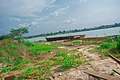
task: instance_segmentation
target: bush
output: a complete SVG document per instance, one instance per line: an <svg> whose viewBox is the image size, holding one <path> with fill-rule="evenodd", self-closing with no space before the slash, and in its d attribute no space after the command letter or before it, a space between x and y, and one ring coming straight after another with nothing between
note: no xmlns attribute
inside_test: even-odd
<svg viewBox="0 0 120 80"><path fill-rule="evenodd" d="M17 50L18 50L17 46L13 44L11 44L10 47L10 49Z"/></svg>
<svg viewBox="0 0 120 80"><path fill-rule="evenodd" d="M106 42L100 45L100 47L104 49L108 49L114 46L112 45L114 44Z"/></svg>
<svg viewBox="0 0 120 80"><path fill-rule="evenodd" d="M2 66L2 71L0 72L6 73L4 72L8 72L13 70L13 68L9 67Z"/></svg>
<svg viewBox="0 0 120 80"><path fill-rule="evenodd" d="M23 42L26 46L31 47L29 46L34 46L34 44L33 43L28 41L25 41Z"/></svg>
<svg viewBox="0 0 120 80"><path fill-rule="evenodd" d="M64 69L71 69L69 68L74 67L74 61L72 60L64 60L64 61L61 67Z"/></svg>
<svg viewBox="0 0 120 80"><path fill-rule="evenodd" d="M118 40L117 41L117 46L116 47L119 51L120 53L120 39Z"/></svg>

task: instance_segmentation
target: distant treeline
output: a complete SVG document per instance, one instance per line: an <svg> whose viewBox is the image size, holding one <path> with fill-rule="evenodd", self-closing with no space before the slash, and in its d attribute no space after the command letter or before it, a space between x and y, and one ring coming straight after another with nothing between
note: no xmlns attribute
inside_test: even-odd
<svg viewBox="0 0 120 80"><path fill-rule="evenodd" d="M102 29L111 28L120 27L120 23L114 23L116 24L108 25L104 25L96 27L90 28L77 29L65 31L66 30L62 31L54 32L42 34L36 35L25 37L26 38L31 38L38 37L42 37L54 35L60 34L73 33L77 32L88 31Z"/></svg>

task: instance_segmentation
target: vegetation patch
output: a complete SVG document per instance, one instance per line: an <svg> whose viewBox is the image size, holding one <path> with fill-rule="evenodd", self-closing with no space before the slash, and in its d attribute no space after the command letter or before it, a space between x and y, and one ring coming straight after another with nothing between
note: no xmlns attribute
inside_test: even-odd
<svg viewBox="0 0 120 80"><path fill-rule="evenodd" d="M95 44L99 42L100 41L92 40L75 40L67 42L66 42L63 44L67 46L68 44L68 46L77 45L84 45L91 44Z"/></svg>
<svg viewBox="0 0 120 80"><path fill-rule="evenodd" d="M96 47L92 50L89 51L92 52L92 51L95 52L102 54L102 57L105 57L109 55L109 53L110 53L117 57L118 58L120 58L120 38L115 39L107 38L107 40L103 43L102 43L97 47Z"/></svg>
<svg viewBox="0 0 120 80"><path fill-rule="evenodd" d="M31 49L31 50L33 53L33 54L37 55L42 54L46 54L55 49L57 46L53 44L45 44L41 43L43 44L40 43L38 44L34 44L34 45Z"/></svg>
<svg viewBox="0 0 120 80"><path fill-rule="evenodd" d="M31 42L27 41L23 41L23 44L29 47L33 46L35 45Z"/></svg>
<svg viewBox="0 0 120 80"><path fill-rule="evenodd" d="M34 76L38 76L39 74L39 72L38 67L32 67L34 68L29 68L23 71L23 74L22 72L21 77L26 78L24 77L29 78L30 78L30 79L34 77Z"/></svg>
<svg viewBox="0 0 120 80"><path fill-rule="evenodd" d="M86 62L83 57L81 53L75 54L69 51L65 50L61 51L59 51L56 55L55 59L55 63L60 65L61 66L57 68L56 71L63 71L67 70L71 68L77 67Z"/></svg>

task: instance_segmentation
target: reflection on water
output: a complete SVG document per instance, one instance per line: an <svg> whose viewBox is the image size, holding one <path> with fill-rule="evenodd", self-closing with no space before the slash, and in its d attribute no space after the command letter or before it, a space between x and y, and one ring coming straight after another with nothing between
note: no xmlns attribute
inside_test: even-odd
<svg viewBox="0 0 120 80"><path fill-rule="evenodd" d="M112 35L118 35L120 32L120 27L116 27L118 28L111 28L107 29L95 30L89 31L79 32L75 33L63 34L51 36L48 37L64 36L73 35L78 35L85 34L87 38L88 37L100 37ZM34 42L42 40L45 40L45 37L36 37L38 38L34 38L28 39L29 41Z"/></svg>

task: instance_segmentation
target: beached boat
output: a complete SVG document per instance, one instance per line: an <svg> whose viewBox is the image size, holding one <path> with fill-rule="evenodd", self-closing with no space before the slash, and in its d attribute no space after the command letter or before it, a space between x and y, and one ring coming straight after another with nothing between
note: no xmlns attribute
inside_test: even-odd
<svg viewBox="0 0 120 80"><path fill-rule="evenodd" d="M55 37L51 37L47 38L46 36L46 39L47 41L51 41L64 40L69 40L80 39L85 38L85 35L75 35L71 36L63 36Z"/></svg>

